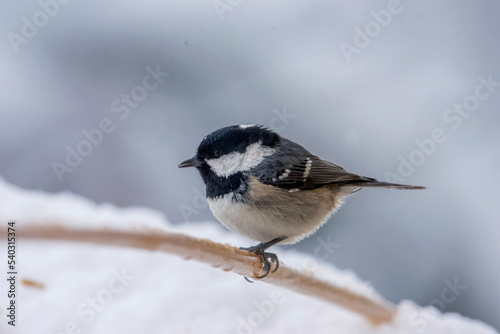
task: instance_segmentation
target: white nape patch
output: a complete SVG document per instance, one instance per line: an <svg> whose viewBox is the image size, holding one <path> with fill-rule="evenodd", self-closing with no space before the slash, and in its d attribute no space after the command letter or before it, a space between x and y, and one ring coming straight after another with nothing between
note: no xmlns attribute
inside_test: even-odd
<svg viewBox="0 0 500 334"><path fill-rule="evenodd" d="M280 181L281 180L287 177L288 177L288 176L290 173L291 172L290 169L286 169L284 173L279 176Z"/></svg>
<svg viewBox="0 0 500 334"><path fill-rule="evenodd" d="M245 125L240 125L238 126L242 129L245 129L251 127L259 127L258 125L254 124L247 124Z"/></svg>
<svg viewBox="0 0 500 334"><path fill-rule="evenodd" d="M309 174L312 166L312 160L309 158L307 158L307 161L304 173L303 174L303 180L305 181Z"/></svg>
<svg viewBox="0 0 500 334"><path fill-rule="evenodd" d="M265 158L275 153L276 149L267 146L263 146L261 142L259 142L249 145L246 150L244 156L243 162L241 166L242 167L241 171L244 171L254 167L261 163Z"/></svg>
<svg viewBox="0 0 500 334"><path fill-rule="evenodd" d="M217 159L210 159L206 160L207 163L216 174L221 177L227 177L241 171L246 171L258 165L268 156L274 154L277 150L266 146L262 146L261 141L248 146L245 153L234 152L224 155Z"/></svg>

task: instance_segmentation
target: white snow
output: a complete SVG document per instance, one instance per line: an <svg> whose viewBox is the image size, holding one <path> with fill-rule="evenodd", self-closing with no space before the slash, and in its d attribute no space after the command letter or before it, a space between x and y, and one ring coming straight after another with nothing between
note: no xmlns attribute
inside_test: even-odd
<svg viewBox="0 0 500 334"><path fill-rule="evenodd" d="M440 314L436 309L419 307L410 301L404 301L398 306L396 319L390 324L374 327L357 315L333 305L261 282L250 284L238 275L222 271L200 263L184 260L164 253L64 242L43 242L19 239L17 245L19 279L27 279L43 284L44 289L18 283L17 314L16 327L9 326L5 315L7 299L7 286L4 279L0 287L0 333L219 333L378 333L382 334L443 333L497 333L494 329L482 323L454 314ZM69 193L53 194L22 190L0 179L0 228L7 228L7 221L15 220L18 235L22 235L23 224L57 224L74 227L140 230L149 229L171 230L235 245L246 246L249 242L226 230L216 222L188 223L177 226L171 225L161 213L145 208L117 208L108 204L97 205L86 199ZM340 271L328 264L319 262L307 255L276 248L281 260L288 265L315 272L320 277L374 299L382 298L366 283L362 282L351 272ZM0 266L5 273L7 258L5 240L0 240Z"/></svg>

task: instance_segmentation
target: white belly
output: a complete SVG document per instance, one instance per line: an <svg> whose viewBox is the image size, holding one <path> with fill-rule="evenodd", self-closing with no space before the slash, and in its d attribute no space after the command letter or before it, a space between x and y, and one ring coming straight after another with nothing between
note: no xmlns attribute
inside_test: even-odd
<svg viewBox="0 0 500 334"><path fill-rule="evenodd" d="M316 192L301 191L294 193L273 189L273 193L252 203L234 202L231 193L215 199L208 199L210 207L215 217L227 228L239 234L260 242L267 242L281 236L288 237L282 243L292 243L297 242L313 233L323 225L329 217L341 205L340 198L334 198L326 187L324 191Z"/></svg>
<svg viewBox="0 0 500 334"><path fill-rule="evenodd" d="M227 228L241 235L260 242L267 242L277 237L290 234L290 230L286 228L285 222L275 221L270 221L269 217L262 212L243 203L236 203L231 200L232 193L220 198L208 200L211 209L215 217Z"/></svg>

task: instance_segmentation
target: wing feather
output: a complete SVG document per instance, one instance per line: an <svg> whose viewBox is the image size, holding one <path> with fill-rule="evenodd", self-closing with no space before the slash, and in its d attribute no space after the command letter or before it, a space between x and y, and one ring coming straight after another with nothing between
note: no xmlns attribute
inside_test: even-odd
<svg viewBox="0 0 500 334"><path fill-rule="evenodd" d="M328 161L323 160L318 157L310 154L307 158L303 159L288 166L284 170L278 171L277 176L272 184L277 187L288 189L300 189L298 190L314 189L329 184L336 184L334 183L344 184L347 182L362 179L357 175L349 173L341 167Z"/></svg>
<svg viewBox="0 0 500 334"><path fill-rule="evenodd" d="M377 181L376 179L361 176L348 172L343 168L331 162L322 159L312 154L301 146L282 137L282 149L274 155L272 159L267 160L253 170L254 175L263 183L271 185L285 190L292 191L315 189L326 185L333 184L341 186L351 186L353 189L361 187L384 187L402 189L425 189L423 187L397 184Z"/></svg>

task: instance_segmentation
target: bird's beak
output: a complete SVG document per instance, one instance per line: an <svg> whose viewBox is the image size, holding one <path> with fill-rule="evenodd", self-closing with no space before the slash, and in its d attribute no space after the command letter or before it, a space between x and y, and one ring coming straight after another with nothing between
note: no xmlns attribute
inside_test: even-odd
<svg viewBox="0 0 500 334"><path fill-rule="evenodd" d="M191 167L197 167L201 166L201 161L200 161L195 157L188 159L182 162L178 165L178 168Z"/></svg>

